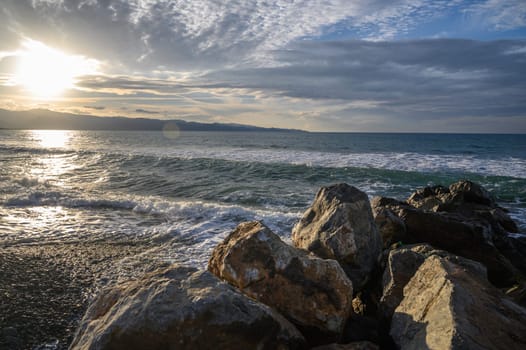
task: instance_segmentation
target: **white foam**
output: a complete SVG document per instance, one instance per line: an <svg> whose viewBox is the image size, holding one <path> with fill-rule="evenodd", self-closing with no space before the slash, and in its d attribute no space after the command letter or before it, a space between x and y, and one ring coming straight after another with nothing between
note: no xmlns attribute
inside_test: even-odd
<svg viewBox="0 0 526 350"><path fill-rule="evenodd" d="M338 153L292 150L278 150L218 147L212 149L193 147L189 148L179 147L170 150L153 148L141 149L139 154L149 153L147 154L163 157L168 156L186 159L203 158L221 159L233 161L240 161L270 163L280 163L298 165L341 168L351 167L366 168L374 168L392 170L422 172L462 172L479 174L483 175L508 176L520 178L526 178L526 159L511 157L501 157L489 158L472 155L451 154L447 155L431 154L423 154L415 152L398 153L394 152L372 153Z"/></svg>

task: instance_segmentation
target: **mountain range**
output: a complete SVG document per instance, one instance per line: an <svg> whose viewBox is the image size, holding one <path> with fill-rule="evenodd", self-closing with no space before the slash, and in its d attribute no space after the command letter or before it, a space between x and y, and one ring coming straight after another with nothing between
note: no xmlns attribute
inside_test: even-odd
<svg viewBox="0 0 526 350"><path fill-rule="evenodd" d="M0 109L0 129L37 129L60 130L131 130L160 131L168 125L172 128L175 127L181 131L269 131L292 132L298 132L301 130L274 128L265 128L242 124L224 123L204 123L194 122L176 119L170 120L166 120L143 118L113 117L104 117L88 115L81 115L57 112L44 109L35 109L24 111L15 111Z"/></svg>

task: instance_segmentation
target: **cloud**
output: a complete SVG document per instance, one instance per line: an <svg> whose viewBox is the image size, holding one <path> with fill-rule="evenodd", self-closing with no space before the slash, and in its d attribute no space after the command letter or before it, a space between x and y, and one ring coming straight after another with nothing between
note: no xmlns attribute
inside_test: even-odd
<svg viewBox="0 0 526 350"><path fill-rule="evenodd" d="M160 112L156 111L148 110L139 108L135 110L135 112L143 114L160 114Z"/></svg>
<svg viewBox="0 0 526 350"><path fill-rule="evenodd" d="M103 106L83 106L83 108L97 110L103 110L107 107Z"/></svg>
<svg viewBox="0 0 526 350"><path fill-rule="evenodd" d="M292 49L278 53L280 66L269 68L255 68L240 70L225 70L208 74L206 78L218 86L270 91L283 96L310 99L327 99L347 101L377 101L376 106L392 111L408 113L445 114L458 113L508 115L526 110L526 101L522 96L526 88L525 53L512 49L524 45L524 41L499 41L487 42L445 39L395 42L346 41L342 42L299 42Z"/></svg>
<svg viewBox="0 0 526 350"><path fill-rule="evenodd" d="M526 130L526 118L522 117L526 108L524 93L526 89L526 54L522 48L526 45L522 40L481 41L450 39L428 39L396 42L352 40L332 42L298 41L287 50L276 52L276 65L271 67L237 68L219 70L182 81L174 81L142 78L137 80L124 77L90 77L80 85L96 90L118 91L123 96L157 98L150 103L168 103L181 108L198 109L200 114L212 116L259 115L271 104L290 113L281 113L286 122L307 123L314 128L323 128L323 123L344 126L368 125L393 130L403 125L407 128L413 128L415 123L434 125L443 120L455 125L454 119L484 120L486 126L493 117L495 121L515 119L514 126L522 125L522 130Z"/></svg>
<svg viewBox="0 0 526 350"><path fill-rule="evenodd" d="M289 44L299 39L317 40L338 31L343 32L354 38L385 40L410 31L418 25L436 17L447 16L450 11L464 11L474 16L487 18L490 29L525 27L525 6L522 0L503 1L491 0L480 2L403 0L386 1L380 0L359 0L350 2L346 0L260 1L246 1L238 0L225 2L206 0L181 1L165 0L156 1L146 0L4 0L0 12L0 45L12 46L23 36L106 62L108 70L112 73L127 73L161 68L177 71L218 69L226 66L267 65L272 64L274 50L287 48Z"/></svg>
<svg viewBox="0 0 526 350"><path fill-rule="evenodd" d="M466 9L467 13L472 16L472 20L478 23L484 23L490 29L500 31L517 29L526 27L526 2L523 0L490 0L479 3L476 3Z"/></svg>
<svg viewBox="0 0 526 350"><path fill-rule="evenodd" d="M449 14L456 14L460 24L470 26L477 22L477 32L518 30L526 27L526 4L521 0L436 1L412 0L373 0L233 1L71 0L3 0L0 13L0 84L6 80L14 60L10 56L24 39L30 38L67 52L101 60L100 75L79 77L75 90L66 95L80 107L105 106L104 114L129 105L128 111L145 114L157 110L183 116L257 123L303 123L313 128L326 128L328 124L341 128L396 128L396 124L410 127L418 121L431 127L460 116L467 120L480 118L490 123L490 115L518 126L526 108L523 96L526 89L524 40L483 41L440 39L399 40L424 24L438 19L445 23ZM17 94L16 86L0 86L0 94L11 98Z"/></svg>

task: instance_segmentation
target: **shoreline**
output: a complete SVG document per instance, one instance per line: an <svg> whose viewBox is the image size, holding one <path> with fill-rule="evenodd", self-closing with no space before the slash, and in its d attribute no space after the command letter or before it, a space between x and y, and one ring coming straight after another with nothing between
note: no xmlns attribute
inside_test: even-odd
<svg viewBox="0 0 526 350"><path fill-rule="evenodd" d="M149 248L145 245L119 242L77 242L72 244L64 243L50 243L39 245L8 246L0 249L0 281L0 296L3 300L0 304L0 349L44 349L49 350L67 349L73 338L77 326L91 300L100 288L100 284L108 273L116 273L110 269L114 262L141 252ZM118 281L107 281L109 285Z"/></svg>

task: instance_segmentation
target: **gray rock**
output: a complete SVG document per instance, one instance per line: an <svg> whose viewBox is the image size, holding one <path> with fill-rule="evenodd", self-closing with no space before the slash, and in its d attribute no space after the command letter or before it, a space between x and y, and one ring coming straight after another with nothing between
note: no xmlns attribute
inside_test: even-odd
<svg viewBox="0 0 526 350"><path fill-rule="evenodd" d="M480 272L484 270L474 262L462 266L440 256L432 255L426 259L404 289L404 298L393 315L390 333L397 346L404 349L524 349L526 344L526 310L505 297L501 292L490 284Z"/></svg>
<svg viewBox="0 0 526 350"><path fill-rule="evenodd" d="M105 291L92 303L81 322L70 349L257 349L296 349L305 347L304 339L294 326L272 309L245 296L207 271L199 271L194 268L174 266L149 274L136 281L131 281Z"/></svg>
<svg viewBox="0 0 526 350"><path fill-rule="evenodd" d="M338 339L351 312L352 284L339 264L334 260L322 259L285 243L275 234L260 222L247 222L241 224L221 243L214 249L208 267L211 272L240 289L243 293L276 309L301 329L309 329L305 333L309 341L317 342L316 338Z"/></svg>
<svg viewBox="0 0 526 350"><path fill-rule="evenodd" d="M355 289L360 290L365 284L381 253L382 241L372 214L370 203L366 194L354 187L346 184L338 184L327 187L322 187L317 194L313 203L293 229L292 236L293 243L300 248L308 250L323 258L334 259L340 263L352 281Z"/></svg>

